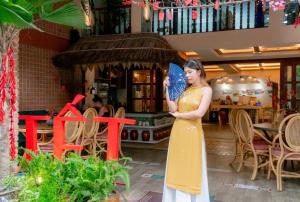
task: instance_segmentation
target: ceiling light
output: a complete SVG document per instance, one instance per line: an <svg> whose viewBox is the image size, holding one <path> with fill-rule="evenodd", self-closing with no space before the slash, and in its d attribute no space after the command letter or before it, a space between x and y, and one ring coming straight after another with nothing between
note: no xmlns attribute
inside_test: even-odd
<svg viewBox="0 0 300 202"><path fill-rule="evenodd" d="M252 70L260 70L260 67L251 67L249 68L241 68L239 69L243 71Z"/></svg>
<svg viewBox="0 0 300 202"><path fill-rule="evenodd" d="M205 72L209 72L218 71L224 71L224 69L218 68L214 69L205 69Z"/></svg>
<svg viewBox="0 0 300 202"><path fill-rule="evenodd" d="M280 63L261 63L261 65L264 67L271 66L275 67L273 66L280 66Z"/></svg>
<svg viewBox="0 0 300 202"><path fill-rule="evenodd" d="M263 70L271 70L280 69L280 66L269 66L265 67L262 67Z"/></svg>
<svg viewBox="0 0 300 202"><path fill-rule="evenodd" d="M196 52L192 51L186 51L188 52L184 52L186 56L198 56L200 55Z"/></svg>
<svg viewBox="0 0 300 202"><path fill-rule="evenodd" d="M260 47L258 46L254 46L253 49L253 53L261 53Z"/></svg>
<svg viewBox="0 0 300 202"><path fill-rule="evenodd" d="M257 63L251 63L247 64L235 64L236 67L241 68L246 67L244 68L249 67L259 67L259 64Z"/></svg>

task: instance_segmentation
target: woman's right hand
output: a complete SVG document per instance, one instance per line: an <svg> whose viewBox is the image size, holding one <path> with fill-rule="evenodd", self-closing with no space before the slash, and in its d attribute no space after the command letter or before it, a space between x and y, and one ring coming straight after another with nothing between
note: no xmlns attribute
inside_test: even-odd
<svg viewBox="0 0 300 202"><path fill-rule="evenodd" d="M164 79L163 84L164 89L165 89L170 85L169 78L168 76Z"/></svg>

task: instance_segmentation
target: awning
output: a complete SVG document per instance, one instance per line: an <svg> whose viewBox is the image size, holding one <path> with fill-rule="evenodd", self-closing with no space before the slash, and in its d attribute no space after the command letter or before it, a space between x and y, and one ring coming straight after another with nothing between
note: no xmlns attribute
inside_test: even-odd
<svg viewBox="0 0 300 202"><path fill-rule="evenodd" d="M127 65L134 64L150 64L152 63L167 64L171 62L180 64L184 61L179 56L176 50L171 47L166 40L157 34L151 33L139 33L137 34L107 35L85 37L81 38L67 50L56 55L53 59L54 66L63 67L68 67L77 65L114 64L123 64Z"/></svg>

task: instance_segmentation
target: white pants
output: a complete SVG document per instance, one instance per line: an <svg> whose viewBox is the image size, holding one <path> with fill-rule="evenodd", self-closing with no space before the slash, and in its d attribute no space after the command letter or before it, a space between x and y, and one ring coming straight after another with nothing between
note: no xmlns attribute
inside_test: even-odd
<svg viewBox="0 0 300 202"><path fill-rule="evenodd" d="M201 194L195 195L168 187L167 186L164 181L164 184L162 202L210 202L208 186L207 171L206 153L205 146L205 142L203 139L202 148L202 171Z"/></svg>

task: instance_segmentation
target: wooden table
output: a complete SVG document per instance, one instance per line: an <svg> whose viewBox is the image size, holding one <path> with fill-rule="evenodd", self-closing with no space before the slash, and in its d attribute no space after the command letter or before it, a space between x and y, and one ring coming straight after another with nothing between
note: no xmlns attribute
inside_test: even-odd
<svg viewBox="0 0 300 202"><path fill-rule="evenodd" d="M53 132L53 126L51 125L49 125L45 123L40 123L42 124L38 124L37 129L38 127L37 132L37 134L41 134L41 141L44 142L46 141L47 135L48 134L52 134ZM22 133L26 133L26 125L20 125L18 131Z"/></svg>
<svg viewBox="0 0 300 202"><path fill-rule="evenodd" d="M263 106L259 106L243 105L219 105L213 104L209 107L212 109L219 109L217 110L224 109L236 109L255 110L255 118L254 122L257 123L259 122L259 117L260 119L259 114L260 116L262 109L263 111Z"/></svg>
<svg viewBox="0 0 300 202"><path fill-rule="evenodd" d="M279 126L272 123L267 122L263 122L265 123L253 124L254 129L260 130L263 131L263 132L269 140L271 140L275 137L274 136L278 134Z"/></svg>
<svg viewBox="0 0 300 202"><path fill-rule="evenodd" d="M275 125L275 124L267 122L263 123L253 124L253 126L255 129L259 129L260 130L274 132L278 132L279 128L277 127L280 127Z"/></svg>

